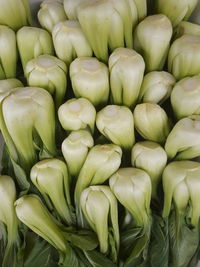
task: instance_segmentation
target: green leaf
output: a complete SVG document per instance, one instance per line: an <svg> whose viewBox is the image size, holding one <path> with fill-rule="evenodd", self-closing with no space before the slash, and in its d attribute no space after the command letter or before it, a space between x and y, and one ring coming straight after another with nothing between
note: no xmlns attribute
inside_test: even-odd
<svg viewBox="0 0 200 267"><path fill-rule="evenodd" d="M200 232L198 228L193 228L189 225L187 224L185 216L178 215L177 213L173 212L172 212L169 218L169 225L170 247L170 261L172 267L187 267L194 256L199 246L199 244Z"/></svg>
<svg viewBox="0 0 200 267"><path fill-rule="evenodd" d="M53 155L44 147L42 147L39 153L39 159L41 160L46 159L53 158Z"/></svg>
<svg viewBox="0 0 200 267"><path fill-rule="evenodd" d="M2 168L1 172L11 176L13 175L13 171L12 164L10 158L9 153L7 149L7 147L4 142L2 153L1 164L0 164L1 166L1 170Z"/></svg>
<svg viewBox="0 0 200 267"><path fill-rule="evenodd" d="M0 224L0 262L3 264L0 266L5 267L21 267L23 262L22 254L23 248L19 239L19 237L15 237L17 238L12 242L11 243L9 238L8 240L8 235L6 225L4 225L1 221Z"/></svg>
<svg viewBox="0 0 200 267"><path fill-rule="evenodd" d="M3 248L2 243L0 238L0 262L4 261L3 260Z"/></svg>
<svg viewBox="0 0 200 267"><path fill-rule="evenodd" d="M128 267L132 267L136 266L137 267L146 262L147 258L148 246L150 237L151 225L151 219L150 219L148 224L144 227L133 227L125 231L121 236L121 252L120 250L121 258L124 260L125 264L124 266Z"/></svg>
<svg viewBox="0 0 200 267"><path fill-rule="evenodd" d="M98 240L95 233L92 232L87 230L80 230L73 233L68 233L66 234L66 238L69 242L73 244L73 246L77 247L86 251L90 250L94 250L98 245Z"/></svg>
<svg viewBox="0 0 200 267"><path fill-rule="evenodd" d="M11 159L11 160L13 167L16 178L19 186L21 190L21 191L20 195L24 195L25 194L29 191L30 185L29 181L28 180L25 172L21 167L21 166L17 164L14 160Z"/></svg>
<svg viewBox="0 0 200 267"><path fill-rule="evenodd" d="M81 261L73 248L72 247L70 251L66 256L65 254L64 261L63 260L59 262L59 266L60 265L63 267L81 267L85 265L81 262Z"/></svg>
<svg viewBox="0 0 200 267"><path fill-rule="evenodd" d="M169 248L168 228L168 222L160 217L154 214L153 218L153 222L151 232L151 237L150 242L148 255L149 259L149 265L154 267L158 267L163 266L161 267L166 267L168 266Z"/></svg>
<svg viewBox="0 0 200 267"><path fill-rule="evenodd" d="M196 252L193 257L191 261L190 262L188 267L199 267L199 263L198 265L200 258L200 244L198 248L196 251Z"/></svg>
<svg viewBox="0 0 200 267"><path fill-rule="evenodd" d="M108 238L109 248L110 252L109 250L109 256L112 260L113 262L117 262L118 254L116 247L116 242L113 235L113 230L114 229L110 228L108 234Z"/></svg>
<svg viewBox="0 0 200 267"><path fill-rule="evenodd" d="M107 257L101 253L95 250L91 251L84 251L86 257L93 267L117 267L117 265L115 264L109 259Z"/></svg>
<svg viewBox="0 0 200 267"><path fill-rule="evenodd" d="M30 184L27 178L27 176L25 172L19 164L11 158L11 157L6 146L7 145L4 145L2 157L1 163L2 169L2 173L4 173L12 177L14 177L15 176L20 190L22 195L27 193L30 187Z"/></svg>
<svg viewBox="0 0 200 267"><path fill-rule="evenodd" d="M144 263L145 263L146 259L146 255L148 250L148 246L149 238L145 233L144 235L137 240L136 240L131 253L128 257L125 262L125 266L128 267L136 267Z"/></svg>
<svg viewBox="0 0 200 267"><path fill-rule="evenodd" d="M17 260L17 253L15 245L14 244L8 247L7 245L5 250L4 252L2 264L2 267L10 267L10 266L14 267L18 267L19 266Z"/></svg>
<svg viewBox="0 0 200 267"><path fill-rule="evenodd" d="M2 248L6 245L7 241L7 236L6 225L2 222L0 220L0 238L1 242L0 243L2 247Z"/></svg>
<svg viewBox="0 0 200 267"><path fill-rule="evenodd" d="M93 267L88 260L84 254L83 250L76 248L73 249L76 251L76 254L79 259L79 262L81 267L83 266L84 267Z"/></svg>
<svg viewBox="0 0 200 267"><path fill-rule="evenodd" d="M39 160L47 159L48 158L52 158L53 156L46 148L43 143L40 136L38 134L36 130L34 131L33 132L34 147L37 152L38 152L39 156Z"/></svg>
<svg viewBox="0 0 200 267"><path fill-rule="evenodd" d="M35 240L33 240L29 241L34 243L32 244L27 243L27 245L25 253L27 256L25 259L24 266L22 267L40 267L38 266L47 267L57 267L58 265L56 261L54 259L56 252L54 248L48 243L44 240L43 240L38 237L36 237ZM30 251L27 250L31 249L30 250Z"/></svg>
<svg viewBox="0 0 200 267"><path fill-rule="evenodd" d="M122 231L121 238L121 243L120 254L122 259L126 260L128 258L132 251L135 243L138 239L142 238L142 237L144 233L143 228L139 227L135 228L133 227L129 229L123 232Z"/></svg>

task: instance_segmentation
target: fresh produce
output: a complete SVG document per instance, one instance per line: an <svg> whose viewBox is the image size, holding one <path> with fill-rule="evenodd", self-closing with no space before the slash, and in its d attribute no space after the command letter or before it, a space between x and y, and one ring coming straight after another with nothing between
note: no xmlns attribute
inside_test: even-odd
<svg viewBox="0 0 200 267"><path fill-rule="evenodd" d="M106 107L101 110L97 113L96 122L97 127L100 132L113 143L120 146L124 149L131 149L135 141L134 128L134 124L133 115L129 109L127 107L123 106L111 105L107 105ZM123 137L126 136L126 138Z"/></svg>
<svg viewBox="0 0 200 267"><path fill-rule="evenodd" d="M199 74L200 68L199 57L200 59L200 36L188 34L185 34L173 42L170 48L168 56L168 71L172 73L177 80L183 79L184 78L188 76L191 76Z"/></svg>
<svg viewBox="0 0 200 267"><path fill-rule="evenodd" d="M165 150L167 153L169 159L175 158L180 160L181 159L191 159L196 157L199 155L200 143L200 134L199 136L200 128L200 115L193 115L182 119L177 122L169 134L166 141L165 146Z"/></svg>
<svg viewBox="0 0 200 267"><path fill-rule="evenodd" d="M159 105L152 103L141 103L143 104L138 104L134 110L134 114L133 112L134 117L135 127L138 132L145 140L148 140L160 143L166 142L165 141L170 131L170 122L164 110Z"/></svg>
<svg viewBox="0 0 200 267"><path fill-rule="evenodd" d="M151 187L151 181L149 175L144 171L139 169L133 168L121 168L113 175L111 177L109 182L111 189L119 200L131 214L134 218L134 226L141 226L146 225L149 219L150 211ZM134 195L134 190L136 192Z"/></svg>
<svg viewBox="0 0 200 267"><path fill-rule="evenodd" d="M172 35L172 26L170 21L166 16L162 14L157 15L149 16L144 19L144 20L140 22L136 28L134 35L134 49L143 56L145 63L146 68L146 72L154 71L158 70L162 70L169 50L170 42Z"/></svg>
<svg viewBox="0 0 200 267"><path fill-rule="evenodd" d="M200 184L199 175L200 165L198 162L186 161L175 161L168 164L163 173L164 206L163 209L163 217L168 217L170 226L169 229L169 234L170 242L172 245L170 248L170 261L172 264L172 266L188 266L191 260L199 246L199 222L200 212L199 208L200 194ZM172 208L173 203L174 207ZM185 248L189 248L186 250Z"/></svg>
<svg viewBox="0 0 200 267"><path fill-rule="evenodd" d="M69 248L66 241L65 240L64 235L59 227L56 223L55 220L47 209L44 205L41 200L38 196L33 194L28 194L30 195L25 195L18 199L15 203L15 208L17 216L19 219L21 221L31 229L45 239L61 252L65 254L69 249Z"/></svg>
<svg viewBox="0 0 200 267"><path fill-rule="evenodd" d="M37 8L32 13L28 0L0 0L0 267L183 267L197 267L200 259L200 25L195 23L199 18L188 20L194 9L197 14L200 2L195 0L46 0L38 2Z"/></svg>
<svg viewBox="0 0 200 267"><path fill-rule="evenodd" d="M130 223L124 222L124 233L122 233L122 249L121 253L123 258L125 258L125 264L133 266L141 262L146 261L146 256L144 250L147 248L150 236L151 220L150 202L151 198L151 181L149 175L144 171L139 169L133 168L120 168L115 174L110 177L109 184L114 194L121 204L125 207L127 215L125 216L131 216ZM131 241L126 240L129 236L130 240ZM128 235L127 232L132 235Z"/></svg>
<svg viewBox="0 0 200 267"><path fill-rule="evenodd" d="M198 2L198 0L178 0L175 2L172 0L168 0L167 2L167 4L165 0L156 0L156 10L158 13L162 13L169 17L174 27L175 26L181 22L183 20L187 20L190 16L195 8Z"/></svg>
<svg viewBox="0 0 200 267"><path fill-rule="evenodd" d="M74 60L70 65L70 77L74 94L76 98L82 97L87 99L96 107L101 106L107 104L108 99L109 95L109 78L108 67L104 64L95 58L89 57L82 57Z"/></svg>
<svg viewBox="0 0 200 267"><path fill-rule="evenodd" d="M0 79L3 80L1 79L15 78L16 76L17 55L17 48L15 32L13 30L6 26L2 25L0 25L0 62L1 60L0 67Z"/></svg>
<svg viewBox="0 0 200 267"><path fill-rule="evenodd" d="M178 38L182 36L182 35L189 34L200 36L200 25L186 21L183 21L179 23L175 29L174 34L176 38Z"/></svg>
<svg viewBox="0 0 200 267"><path fill-rule="evenodd" d="M92 229L96 232L99 240L100 250L103 253L110 253L110 256L115 263L117 260L117 255L119 251L119 233L118 218L118 214L117 201L109 186L90 186L82 192L80 201L81 203L81 208L84 214L86 219L90 225ZM111 249L108 247L111 246Z"/></svg>
<svg viewBox="0 0 200 267"><path fill-rule="evenodd" d="M11 89L18 87L23 87L23 85L21 81L17 79L13 78L10 79L0 80L0 103L1 101L5 96L5 95L9 94Z"/></svg>
<svg viewBox="0 0 200 267"><path fill-rule="evenodd" d="M64 9L62 1L56 0L55 1L49 0L45 0L41 3L40 8L40 9L38 12L38 20L40 24L43 28L47 30L51 33L54 27L58 22L67 20L67 17L65 12Z"/></svg>
<svg viewBox="0 0 200 267"><path fill-rule="evenodd" d="M94 128L96 116L96 111L93 105L88 100L84 98L80 98L76 99L77 98L72 98L60 106L58 112L58 116L61 124L64 129L67 130L71 131L75 130L79 130L87 128L92 132L94 132Z"/></svg>
<svg viewBox="0 0 200 267"><path fill-rule="evenodd" d="M141 102L161 104L168 99L168 98L171 94L172 89L176 81L174 77L170 73L163 71L152 71L145 75L139 93L139 101Z"/></svg>
<svg viewBox="0 0 200 267"><path fill-rule="evenodd" d="M19 262L17 258L17 251L20 245L19 228L19 222L15 211L14 204L14 203L16 199L16 191L15 184L12 178L8 176L2 175L0 177L0 196L1 200L0 211L0 221L2 226L3 232L2 231L3 235L2 234L4 245L5 243L5 251L1 262L2 266L9 266L13 263L13 266L17 266L17 261Z"/></svg>
<svg viewBox="0 0 200 267"><path fill-rule="evenodd" d="M27 80L29 86L34 87L40 87L45 89L53 96L55 100L55 104L57 108L61 105L65 96L67 85L67 80L66 75L67 71L67 67L65 63L57 58L50 55L40 55L40 56L33 59L27 62L25 69L25 72ZM40 77L40 79L37 78Z"/></svg>
<svg viewBox="0 0 200 267"><path fill-rule="evenodd" d="M82 29L80 26L79 22L74 20L68 20L57 23L54 27L52 33L53 42L55 50L57 57L64 61L68 66L75 58L79 57L88 56L92 56L93 53L91 48L86 38L83 33Z"/></svg>
<svg viewBox="0 0 200 267"><path fill-rule="evenodd" d="M145 68L145 64L143 58L137 53L134 50L126 48L118 48L110 55L108 64L109 64L110 77L111 97L113 103L117 105L124 105L128 107L132 108L136 105L142 82ZM123 70L126 69L126 72Z"/></svg>
<svg viewBox="0 0 200 267"><path fill-rule="evenodd" d="M17 43L18 49L24 72L25 72L25 68L28 61L37 57L43 54L53 55L54 51L52 40L51 36L46 30L34 27L30 27L24 26L17 33Z"/></svg>
<svg viewBox="0 0 200 267"><path fill-rule="evenodd" d="M104 145L97 145L92 148L89 152L83 165L80 171L78 176L74 194L74 198L76 206L77 220L80 220L79 224L84 226L84 222L81 213L80 206L81 204L80 199L82 191L90 185L94 185L103 184L111 175L117 171L121 163L122 151L120 147L116 145L112 144L108 144Z"/></svg>
<svg viewBox="0 0 200 267"><path fill-rule="evenodd" d="M86 1L79 0L73 1L75 0L67 0L65 1L65 0L63 1L65 12L69 20L77 20L76 8L82 3L80 2L84 2Z"/></svg>
<svg viewBox="0 0 200 267"><path fill-rule="evenodd" d="M16 31L22 27L28 25L30 25L32 23L31 12L28 0L1 0L0 3L1 8L0 11L0 25L6 25Z"/></svg>
<svg viewBox="0 0 200 267"><path fill-rule="evenodd" d="M104 62L108 62L108 56L109 48L112 52L116 48L125 46L129 48L133 48L133 40L132 33L135 25L136 25L138 18L134 13L132 8L137 6L136 2L140 1L129 1L113 0L103 1L99 0L95 1L91 0L86 0L77 5L76 10L77 16L84 33L89 42L96 57L100 60Z"/></svg>
<svg viewBox="0 0 200 267"><path fill-rule="evenodd" d="M157 198L157 191L159 184L161 180L163 171L167 163L167 155L164 149L158 144L154 142L148 141L142 141L144 142L139 142L134 145L132 149L131 156L131 160L132 166L137 168L142 169L148 173L151 179L152 187L152 198Z"/></svg>
<svg viewBox="0 0 200 267"><path fill-rule="evenodd" d="M89 131L85 130L78 130L76 131L72 131L64 140L61 147L63 156L67 164L69 171L70 175L77 177L84 163L86 158L89 151L94 145L94 141L92 136Z"/></svg>
<svg viewBox="0 0 200 267"><path fill-rule="evenodd" d="M55 136L55 124L54 105L50 94L45 89L33 87L19 87L12 91L4 98L1 104L1 111L2 119L1 117L2 126L1 131L12 159L21 166L24 171L28 174L32 166L38 159L37 151L40 146L41 150L41 153L44 153L46 157L48 154L52 155L56 155Z"/></svg>
<svg viewBox="0 0 200 267"><path fill-rule="evenodd" d="M55 215L61 218L66 224L70 225L72 224L71 203L69 188L70 188L70 179L67 168L66 164L62 161L58 159L47 159L39 162L35 164L32 168L30 173L30 177L33 183L37 188L43 196L47 205L49 209L56 213Z"/></svg>
<svg viewBox="0 0 200 267"><path fill-rule="evenodd" d="M171 103L174 114L177 119L179 119L190 116L191 115L200 115L200 109L199 105L200 95L200 75L195 75L197 76L187 77L179 81L174 87L171 94Z"/></svg>

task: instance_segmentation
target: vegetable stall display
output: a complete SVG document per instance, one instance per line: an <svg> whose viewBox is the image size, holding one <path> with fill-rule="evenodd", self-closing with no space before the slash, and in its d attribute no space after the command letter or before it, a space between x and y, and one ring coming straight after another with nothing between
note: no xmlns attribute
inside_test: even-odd
<svg viewBox="0 0 200 267"><path fill-rule="evenodd" d="M29 0L0 0L0 131L4 145L1 160L0 189L0 267L7 267L166 267L195 267L200 259L200 58L200 25L187 21L197 6L199 0L153 0L151 5L145 0L44 0L37 11L37 18L32 15Z"/></svg>

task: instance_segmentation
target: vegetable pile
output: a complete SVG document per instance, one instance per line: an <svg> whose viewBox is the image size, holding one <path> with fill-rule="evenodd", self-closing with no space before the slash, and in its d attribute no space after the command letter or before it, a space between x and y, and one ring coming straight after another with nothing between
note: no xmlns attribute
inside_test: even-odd
<svg viewBox="0 0 200 267"><path fill-rule="evenodd" d="M148 10L146 0L63 0L46 0L41 3L38 13L38 27L33 27L30 9L28 0L0 0L0 129L4 142L4 148L2 154L0 182L0 266L5 267L37 267L41 266L86 267L195 267L200 257L200 164L198 160L200 155L200 26L187 21L197 4L198 0L155 0L152 7L153 13Z"/></svg>

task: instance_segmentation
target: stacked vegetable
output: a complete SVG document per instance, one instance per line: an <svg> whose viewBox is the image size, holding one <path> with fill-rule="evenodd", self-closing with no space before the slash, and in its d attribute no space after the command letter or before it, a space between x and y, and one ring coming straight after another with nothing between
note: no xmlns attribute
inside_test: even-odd
<svg viewBox="0 0 200 267"><path fill-rule="evenodd" d="M86 267L99 266L110 267L114 266L127 267L141 266L164 267L188 267L196 266L200 253L200 164L198 160L200 153L200 26L187 21L197 4L198 0L156 0L153 7L154 15L147 13L147 0L75 0L46 0L42 3L38 12L38 20L42 28L33 26L28 0L0 0L0 128L5 144L1 163L0 190L0 263L2 267L34 267L41 266Z"/></svg>

